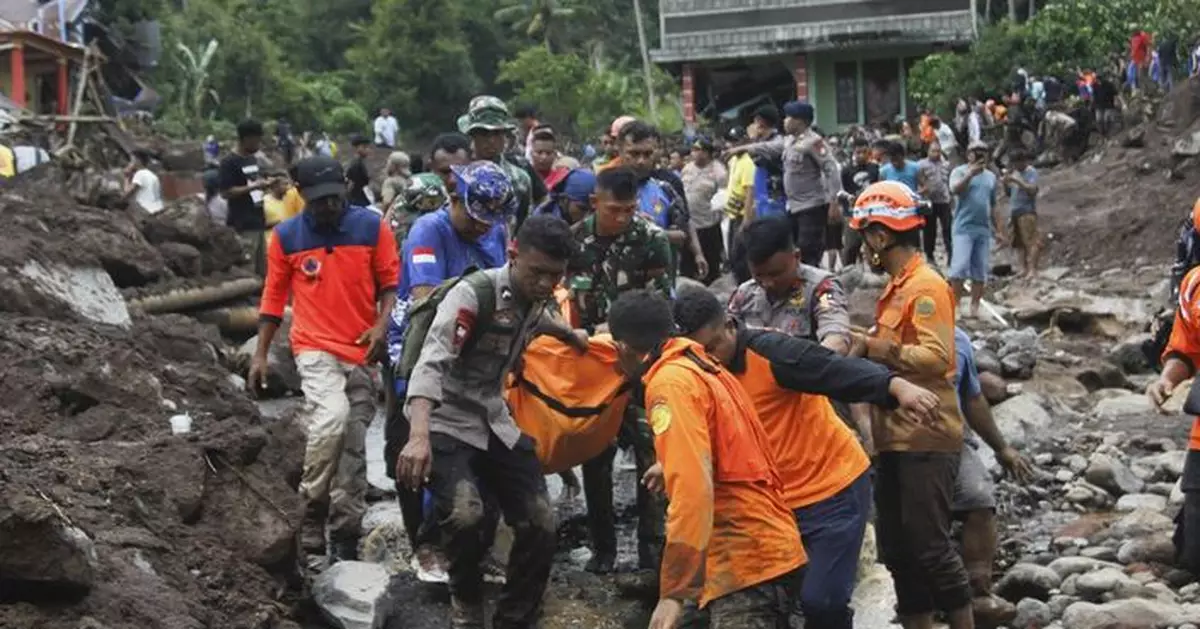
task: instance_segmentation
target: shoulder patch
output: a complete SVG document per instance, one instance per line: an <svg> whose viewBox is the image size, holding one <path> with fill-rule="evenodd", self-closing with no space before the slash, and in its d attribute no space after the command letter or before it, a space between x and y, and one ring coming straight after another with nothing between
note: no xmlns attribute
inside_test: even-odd
<svg viewBox="0 0 1200 629"><path fill-rule="evenodd" d="M926 296L920 296L915 300L914 307L914 311L917 316L923 317L927 317L931 316L935 313L936 309L935 303L932 297Z"/></svg>
<svg viewBox="0 0 1200 629"><path fill-rule="evenodd" d="M475 324L476 318L475 312L465 308L461 308L457 315L453 332L452 345L456 350L461 349L466 340L470 335Z"/></svg>
<svg viewBox="0 0 1200 629"><path fill-rule="evenodd" d="M653 405L648 414L648 422L655 436L661 435L670 427L672 419L672 414L668 405L664 402L658 402Z"/></svg>

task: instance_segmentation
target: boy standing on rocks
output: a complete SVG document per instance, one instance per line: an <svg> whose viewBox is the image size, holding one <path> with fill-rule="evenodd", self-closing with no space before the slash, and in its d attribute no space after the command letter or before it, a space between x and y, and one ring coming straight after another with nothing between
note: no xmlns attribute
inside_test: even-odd
<svg viewBox="0 0 1200 629"><path fill-rule="evenodd" d="M301 544L312 557L325 557L327 524L335 559L355 559L366 495L365 432L375 412L373 383L365 364L381 355L399 274L399 260L392 232L375 212L347 204L345 176L341 165L331 157L312 157L297 164L297 179L306 206L301 214L276 225L269 245L266 280L260 307L259 340L246 383L252 393L265 386L268 350L291 297L293 316L291 343L307 404L303 417L308 434L300 490L306 504Z"/></svg>

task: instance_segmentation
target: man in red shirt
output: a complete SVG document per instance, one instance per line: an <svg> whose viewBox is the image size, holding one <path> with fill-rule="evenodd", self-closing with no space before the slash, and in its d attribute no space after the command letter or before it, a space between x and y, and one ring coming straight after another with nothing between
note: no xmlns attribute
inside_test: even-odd
<svg viewBox="0 0 1200 629"><path fill-rule="evenodd" d="M1147 84L1149 72L1150 53L1152 44L1152 37L1144 30L1138 29L1130 39L1130 51L1132 62L1138 67L1136 88L1140 89L1144 89Z"/></svg>
<svg viewBox="0 0 1200 629"><path fill-rule="evenodd" d="M301 543L305 551L319 563L326 555L326 524L336 560L355 559L366 494L365 431L375 412L373 382L366 365L380 354L399 277L398 252L392 231L384 227L378 213L346 203L346 177L338 161L323 156L305 159L297 164L297 180L306 205L302 213L275 226L267 255L267 275L260 306L259 340L246 383L252 394L265 385L268 349L282 319L288 299L292 298L291 344L307 404L301 417L308 434L300 490L306 506Z"/></svg>

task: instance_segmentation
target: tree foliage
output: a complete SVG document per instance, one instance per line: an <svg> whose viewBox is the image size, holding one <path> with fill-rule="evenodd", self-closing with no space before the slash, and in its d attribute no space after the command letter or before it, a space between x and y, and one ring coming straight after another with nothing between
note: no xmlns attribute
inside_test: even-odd
<svg viewBox="0 0 1200 629"><path fill-rule="evenodd" d="M1159 38L1175 36L1184 50L1200 28L1200 0L1055 0L1040 8L1033 18L1019 24L1004 20L982 29L979 37L968 52L962 54L944 53L931 56L915 65L909 77L909 86L917 101L944 112L958 97L991 95L1004 91L1017 67L1024 67L1033 73L1066 76L1082 68L1111 72L1117 59L1128 54L1129 39L1136 30L1143 29Z"/></svg>
<svg viewBox="0 0 1200 629"><path fill-rule="evenodd" d="M289 121L297 130L320 129L337 132L368 131L373 112L384 106L396 112L404 135L418 140L450 129L472 96L486 92L511 101L534 104L563 129L591 134L620 113L645 114L645 92L640 72L631 0L262 0L96 0L99 16L120 28L144 18L156 18L163 24L163 60L148 80L163 97L164 109L157 114L169 130L193 135L224 129L243 117ZM678 125L677 83L657 70L655 76L661 124L668 129ZM177 62L178 51L188 50L197 60L212 40L217 46L203 73L204 91L197 92L197 69ZM646 24L657 24L656 3L643 3ZM650 29L651 47L658 35Z"/></svg>

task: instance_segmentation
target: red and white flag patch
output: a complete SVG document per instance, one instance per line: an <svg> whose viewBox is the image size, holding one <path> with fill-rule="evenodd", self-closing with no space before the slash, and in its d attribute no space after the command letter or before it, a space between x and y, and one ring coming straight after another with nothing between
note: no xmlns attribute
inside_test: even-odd
<svg viewBox="0 0 1200 629"><path fill-rule="evenodd" d="M437 260L436 254L434 248L430 247L417 247L412 250L412 264L435 264Z"/></svg>

